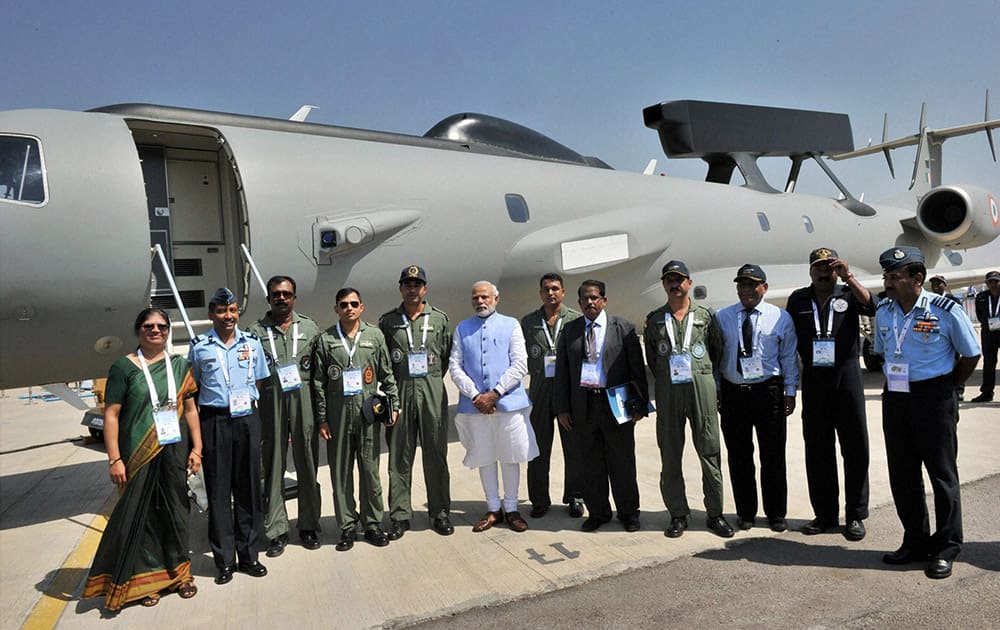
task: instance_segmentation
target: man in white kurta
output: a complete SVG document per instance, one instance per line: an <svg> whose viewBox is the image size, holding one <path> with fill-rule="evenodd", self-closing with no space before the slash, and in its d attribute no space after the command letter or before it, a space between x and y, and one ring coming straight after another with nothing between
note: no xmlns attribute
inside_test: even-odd
<svg viewBox="0 0 1000 630"><path fill-rule="evenodd" d="M513 531L521 532L529 528L518 510L518 493L521 465L536 457L539 452L534 433L530 424L530 401L521 381L527 373L527 356L524 338L518 320L495 312L500 297L496 286L489 282L481 281L472 286L472 302L476 315L459 323L455 330L449 364L449 372L461 395L455 421L461 443L467 450L463 463L470 468L478 468L487 503L487 513L472 527L475 532L484 531L505 520ZM501 503L497 462L503 478L504 497Z"/></svg>

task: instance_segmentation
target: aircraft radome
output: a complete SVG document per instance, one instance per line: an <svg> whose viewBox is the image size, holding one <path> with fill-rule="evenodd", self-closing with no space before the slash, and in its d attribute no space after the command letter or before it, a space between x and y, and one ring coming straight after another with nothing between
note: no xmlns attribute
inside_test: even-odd
<svg viewBox="0 0 1000 630"><path fill-rule="evenodd" d="M500 285L500 311L519 316L538 305L537 279L548 270L563 273L570 293L587 276L608 282L611 311L638 321L664 300L658 271L669 258L685 259L696 280L696 297L718 306L734 301L733 270L751 260L768 270L771 299L780 300L807 279L804 259L810 248L835 246L858 274L877 284L876 255L892 243L917 245L950 280L971 280L983 271L964 262L964 250L988 244L1000 231L996 194L970 187L940 183L940 144L946 137L999 127L999 120L920 133L857 153L919 144L912 188L889 204L867 204L853 197L828 169L824 156L850 156L854 147L847 115L694 101L676 101L645 108L644 118L670 157L700 157L709 164L706 182L617 171L520 125L478 114L460 114L441 121L422 137L353 129L286 120L141 104L116 105L83 112L38 109L0 112L0 389L102 376L112 361L132 344L131 325L136 312L150 303L174 309L176 302L161 264L151 256L151 245L161 245L183 303L195 319L204 319L207 299L218 286L229 286L239 295L246 323L266 311L263 294L242 251L247 248L264 277L281 272L298 280L298 308L329 325L334 292L345 285L362 291L369 320L398 302L398 271L411 263L426 267L430 277L428 298L458 321L469 314L468 291L474 280L489 279ZM838 200L793 192L801 164L814 159L842 192ZM788 156L791 166L786 185L773 189L756 166L760 156ZM728 185L737 168L746 184ZM175 342L187 335L178 327Z"/></svg>

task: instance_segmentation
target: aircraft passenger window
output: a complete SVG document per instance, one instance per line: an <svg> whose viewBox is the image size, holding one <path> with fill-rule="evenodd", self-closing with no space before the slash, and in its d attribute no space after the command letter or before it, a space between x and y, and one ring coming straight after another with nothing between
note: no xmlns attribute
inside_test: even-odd
<svg viewBox="0 0 1000 630"><path fill-rule="evenodd" d="M520 194L507 194L505 197L505 202L510 219L514 222L521 223L526 223L529 219L529 210L525 200Z"/></svg>
<svg viewBox="0 0 1000 630"><path fill-rule="evenodd" d="M810 218L806 215L802 215L802 218L806 232L810 234L814 233L814 227L812 222Z"/></svg>
<svg viewBox="0 0 1000 630"><path fill-rule="evenodd" d="M757 212L756 214L762 231L766 232L770 231L770 224L768 219L765 213L761 212Z"/></svg>
<svg viewBox="0 0 1000 630"><path fill-rule="evenodd" d="M15 201L36 204L44 203L46 197L44 176L39 144L37 139L19 136L0 136L0 200Z"/></svg>

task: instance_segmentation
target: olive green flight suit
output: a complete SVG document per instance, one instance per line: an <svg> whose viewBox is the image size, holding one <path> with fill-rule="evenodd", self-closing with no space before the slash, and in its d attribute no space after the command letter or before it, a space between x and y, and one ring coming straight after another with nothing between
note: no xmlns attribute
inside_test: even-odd
<svg viewBox="0 0 1000 630"><path fill-rule="evenodd" d="M448 401L443 379L447 370L452 341L447 314L424 301L423 312L412 322L401 306L382 315L379 321L379 328L385 336L400 397L401 410L396 425L387 429L390 519L397 522L412 519L412 471L416 446L420 444L427 495L428 514L431 520L447 517L450 511L450 474L447 461L448 437ZM412 351L427 353L427 374L423 376L410 376L408 354ZM426 347L423 343L425 323L427 328Z"/></svg>
<svg viewBox="0 0 1000 630"><path fill-rule="evenodd" d="M657 413L657 440L661 453L660 489L663 500L673 519L690 515L682 469L682 459L685 436L685 420L690 418L692 439L701 464L704 504L709 518L721 515L723 510L723 479L721 471L720 435L717 405L716 385L713 375L713 365L719 361L722 345L721 333L712 310L692 302L683 321L678 322L667 304L647 314L644 335L645 352L648 366L654 376ZM671 383L670 354L682 351L688 320L694 318L690 350L693 381L686 383ZM666 327L669 321L677 347L672 346Z"/></svg>
<svg viewBox="0 0 1000 630"><path fill-rule="evenodd" d="M264 512L264 535L268 541L289 533L289 522L283 493L284 475L287 465L287 444L290 437L292 444L292 455L298 482L298 515L297 528L299 532L318 530L321 511L321 495L317 479L318 449L316 428L313 417L311 394L309 387L311 342L320 332L318 325L310 318L293 311L292 322L285 332L271 320L270 312L247 329L260 339L271 373L270 378L262 382L260 404L259 408L262 421L262 445L261 454L263 462L265 499ZM283 392L278 375L278 366L296 363L302 383L301 388ZM268 335L270 328L274 341L273 350ZM297 339L293 342L292 336L297 327ZM292 356L293 345L296 353Z"/></svg>
<svg viewBox="0 0 1000 630"><path fill-rule="evenodd" d="M354 464L358 464L361 519L366 530L378 527L383 517L383 502L379 468L380 444L380 424L368 424L363 415L363 401L376 393L380 385L394 411L399 409L397 390L384 337L377 327L362 322L355 338L346 340L352 349L358 344L351 360L335 325L319 335L314 342L312 352L311 378L316 426L327 422L332 436L326 443L334 494L335 515L341 530L355 530L358 520L354 490ZM363 384L361 394L344 395L344 372L352 367L361 371Z"/></svg>
<svg viewBox="0 0 1000 630"><path fill-rule="evenodd" d="M583 483L583 465L581 456L572 443L572 435L556 422L552 404L552 393L553 377L545 377L545 359L547 355L554 359L559 335L569 322L581 317L581 313L570 308L563 304L557 321L558 331L548 326L543 307L521 318L521 327L525 338L530 378L528 396L532 403L530 418L539 448L539 456L529 462L527 469L527 482L530 502L533 508L550 507L549 476L551 454L554 437L554 427L558 425L564 461L564 483L561 503L568 505L571 501L582 497ZM550 335L553 343L549 343Z"/></svg>

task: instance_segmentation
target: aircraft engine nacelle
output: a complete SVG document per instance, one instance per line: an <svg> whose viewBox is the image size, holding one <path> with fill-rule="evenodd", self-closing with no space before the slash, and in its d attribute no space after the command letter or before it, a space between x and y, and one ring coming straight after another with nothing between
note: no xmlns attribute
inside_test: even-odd
<svg viewBox="0 0 1000 630"><path fill-rule="evenodd" d="M916 218L920 229L926 238L944 247L965 249L981 246L987 244L1000 235L1000 201L993 195L976 187L947 185L937 187L931 190L921 199L916 212Z"/></svg>

